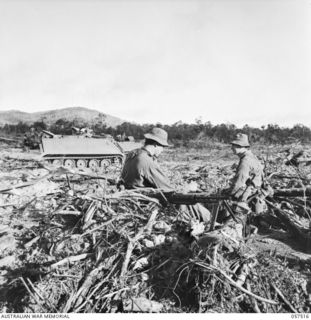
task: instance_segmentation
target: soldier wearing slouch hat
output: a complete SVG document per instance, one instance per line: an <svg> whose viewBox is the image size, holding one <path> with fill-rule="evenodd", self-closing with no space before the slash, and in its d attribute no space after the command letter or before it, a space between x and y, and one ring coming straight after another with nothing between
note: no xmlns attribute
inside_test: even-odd
<svg viewBox="0 0 311 320"><path fill-rule="evenodd" d="M126 158L121 174L120 180L126 189L136 189L149 187L159 189L163 192L170 192L174 191L174 187L170 183L163 170L156 160L163 151L165 147L169 147L168 140L168 135L166 131L161 128L155 127L150 132L145 134L145 142L144 146L129 153ZM194 205L181 205L177 208L186 219L190 217L205 222L209 222L210 218L210 214L209 210L199 203Z"/></svg>

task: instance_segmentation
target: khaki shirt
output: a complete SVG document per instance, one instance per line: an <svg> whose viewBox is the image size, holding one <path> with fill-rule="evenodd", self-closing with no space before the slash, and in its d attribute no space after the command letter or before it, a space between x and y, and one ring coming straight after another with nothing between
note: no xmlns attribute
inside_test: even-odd
<svg viewBox="0 0 311 320"><path fill-rule="evenodd" d="M121 174L121 179L123 182L126 189L130 189L148 187L161 189L166 192L173 191L173 188L170 184L167 178L153 157L145 148L135 150L131 151L127 156Z"/></svg>
<svg viewBox="0 0 311 320"><path fill-rule="evenodd" d="M263 180L263 166L255 155L248 149L241 157L237 168L236 173L231 183L231 190L230 194L238 198L238 197L242 196L247 187L248 186L252 186L254 190L256 188L261 187Z"/></svg>

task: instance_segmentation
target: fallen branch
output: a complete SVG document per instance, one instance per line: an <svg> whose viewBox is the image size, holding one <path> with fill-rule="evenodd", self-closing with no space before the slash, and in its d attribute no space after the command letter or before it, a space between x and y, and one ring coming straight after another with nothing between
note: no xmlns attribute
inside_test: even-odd
<svg viewBox="0 0 311 320"><path fill-rule="evenodd" d="M98 224L97 226L90 230L85 229L84 231L85 232L81 234L80 237L82 237L99 230L105 226L106 226L113 222L114 221L115 221L122 218L122 216L120 215L118 216L116 216L105 222Z"/></svg>
<svg viewBox="0 0 311 320"><path fill-rule="evenodd" d="M275 190L273 196L274 198L279 197L311 197L311 187L308 187L304 188L297 188L283 189L279 189Z"/></svg>
<svg viewBox="0 0 311 320"><path fill-rule="evenodd" d="M70 178L70 182L73 183L80 183L87 180L103 180L107 181L110 185L116 185L116 181L114 179L108 178L105 176L88 175L77 172L78 173L74 173L74 175L79 175L82 177L78 178ZM63 182L67 180L66 177L54 177L50 179L54 182Z"/></svg>
<svg viewBox="0 0 311 320"><path fill-rule="evenodd" d="M132 252L136 245L136 242L142 237L144 233L149 234L150 234L153 225L156 217L158 213L158 209L154 209L151 214L146 226L142 227L135 236L133 239L129 238L127 249L122 267L120 277L123 277L127 271L128 266Z"/></svg>
<svg viewBox="0 0 311 320"><path fill-rule="evenodd" d="M83 214L80 211L76 210L62 210L54 212L54 215L74 215L79 216Z"/></svg>
<svg viewBox="0 0 311 320"><path fill-rule="evenodd" d="M16 207L17 207L17 204L15 203L7 203L9 204L4 204L0 205L0 208L11 207L9 206Z"/></svg>
<svg viewBox="0 0 311 320"><path fill-rule="evenodd" d="M20 143L23 141L20 139L14 139L1 136L0 137L0 141L1 141L9 143L13 142L16 143Z"/></svg>
<svg viewBox="0 0 311 320"><path fill-rule="evenodd" d="M235 239L222 230L220 228L220 233L231 240L232 241L236 244L238 245L240 242Z"/></svg>
<svg viewBox="0 0 311 320"><path fill-rule="evenodd" d="M28 286L25 281L22 277L19 277L19 278L22 282L30 296L34 299L37 304L43 307L42 303L40 301L37 296L37 294L33 293Z"/></svg>
<svg viewBox="0 0 311 320"><path fill-rule="evenodd" d="M0 193L6 193L15 189L17 189L27 187L36 184L38 182L48 178L52 175L50 173L48 174L43 176L35 180L33 180L29 182L24 183L15 185L15 186L8 188L4 188L0 189Z"/></svg>
<svg viewBox="0 0 311 320"><path fill-rule="evenodd" d="M37 236L31 240L24 245L25 248L29 248L30 247L40 239L40 236Z"/></svg>
<svg viewBox="0 0 311 320"><path fill-rule="evenodd" d="M88 291L89 291L91 287L98 278L102 270L107 268L107 264L104 260L102 263L90 272L82 283L78 291L76 292L72 295L71 296L67 302L63 312L68 312L70 311L77 312L85 305L95 292L95 289L87 298ZM118 264L116 262L112 267L111 265L111 270L107 276L101 282L103 284L114 271Z"/></svg>
<svg viewBox="0 0 311 320"><path fill-rule="evenodd" d="M86 229L87 227L90 223L97 209L97 205L95 201L93 201L89 206L87 210L84 214L83 219L83 229Z"/></svg>
<svg viewBox="0 0 311 320"><path fill-rule="evenodd" d="M280 290L272 283L271 285L274 289L276 292L287 306L289 307L292 312L297 313L299 312L291 305L291 304L284 296Z"/></svg>
<svg viewBox="0 0 311 320"><path fill-rule="evenodd" d="M277 304L277 302L272 300L267 299L259 296L244 288L240 286L234 281L224 272L220 269L214 266L209 265L202 262L198 262L190 260L191 261L197 265L209 270L212 270L220 273L225 279L229 281L229 283L241 291L258 300L264 302L271 304Z"/></svg>
<svg viewBox="0 0 311 320"><path fill-rule="evenodd" d="M43 297L37 288L36 289L34 285L29 278L27 278L27 280L29 284L37 296L52 310L57 313L59 311L49 302L50 301L43 298Z"/></svg>
<svg viewBox="0 0 311 320"><path fill-rule="evenodd" d="M64 264L69 263L75 262L86 259L86 258L93 257L94 255L94 253L86 253L82 254L65 258L51 265L50 266L51 270L52 269L56 268Z"/></svg>
<svg viewBox="0 0 311 320"><path fill-rule="evenodd" d="M256 299L255 299L252 297L250 297L250 298L254 312L257 313L261 313L261 312L258 306ZM247 290L251 292L251 288L248 280L246 283L246 286Z"/></svg>

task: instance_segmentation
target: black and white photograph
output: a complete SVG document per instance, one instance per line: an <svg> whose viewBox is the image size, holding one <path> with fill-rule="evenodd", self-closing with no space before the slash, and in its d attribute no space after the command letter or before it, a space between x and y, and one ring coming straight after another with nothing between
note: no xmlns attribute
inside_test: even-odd
<svg viewBox="0 0 311 320"><path fill-rule="evenodd" d="M115 318L126 316L198 317L203 313L212 318L268 317L278 319L309 319L311 315L311 0L0 0L0 318L82 319L104 313Z"/></svg>

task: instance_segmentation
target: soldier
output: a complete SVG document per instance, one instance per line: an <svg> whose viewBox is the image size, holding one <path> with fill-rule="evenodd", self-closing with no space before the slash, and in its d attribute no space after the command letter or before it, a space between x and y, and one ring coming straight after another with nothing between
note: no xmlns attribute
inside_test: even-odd
<svg viewBox="0 0 311 320"><path fill-rule="evenodd" d="M239 133L231 143L233 153L239 157L239 163L237 167L235 175L232 180L229 188L224 192L229 194L233 202L233 207L236 214L243 224L244 236L247 236L251 230L258 229L250 224L252 220L250 213L254 212L258 215L264 212L266 206L264 200L266 194L264 190L262 190L264 178L263 166L255 155L251 152L247 134ZM251 203L252 211L249 205L249 201Z"/></svg>
<svg viewBox="0 0 311 320"><path fill-rule="evenodd" d="M169 146L167 141L168 137L167 132L160 128L154 127L150 133L145 134L145 143L143 147L130 152L127 156L121 173L121 177L120 181L126 189L132 189L148 187L160 189L163 192L173 192L174 190L161 168L157 163L157 159L162 152L164 148ZM184 217L192 217L207 223L210 219L210 211L200 204L195 205L180 205L178 208Z"/></svg>
<svg viewBox="0 0 311 320"><path fill-rule="evenodd" d="M247 200L253 195L257 193L258 194L263 184L264 174L262 165L256 156L252 152L250 149L250 145L246 134L239 133L236 137L231 143L233 153L239 157L239 163L237 167L235 175L231 182L231 185L229 189L229 193L233 200L237 200L237 207L240 209L250 210L247 204ZM256 213L260 214L263 210L263 201L258 196L256 199Z"/></svg>
<svg viewBox="0 0 311 320"><path fill-rule="evenodd" d="M39 147L41 140L41 135L35 127L31 127L29 131L25 133L23 141L23 144L26 149L26 150L39 148Z"/></svg>

